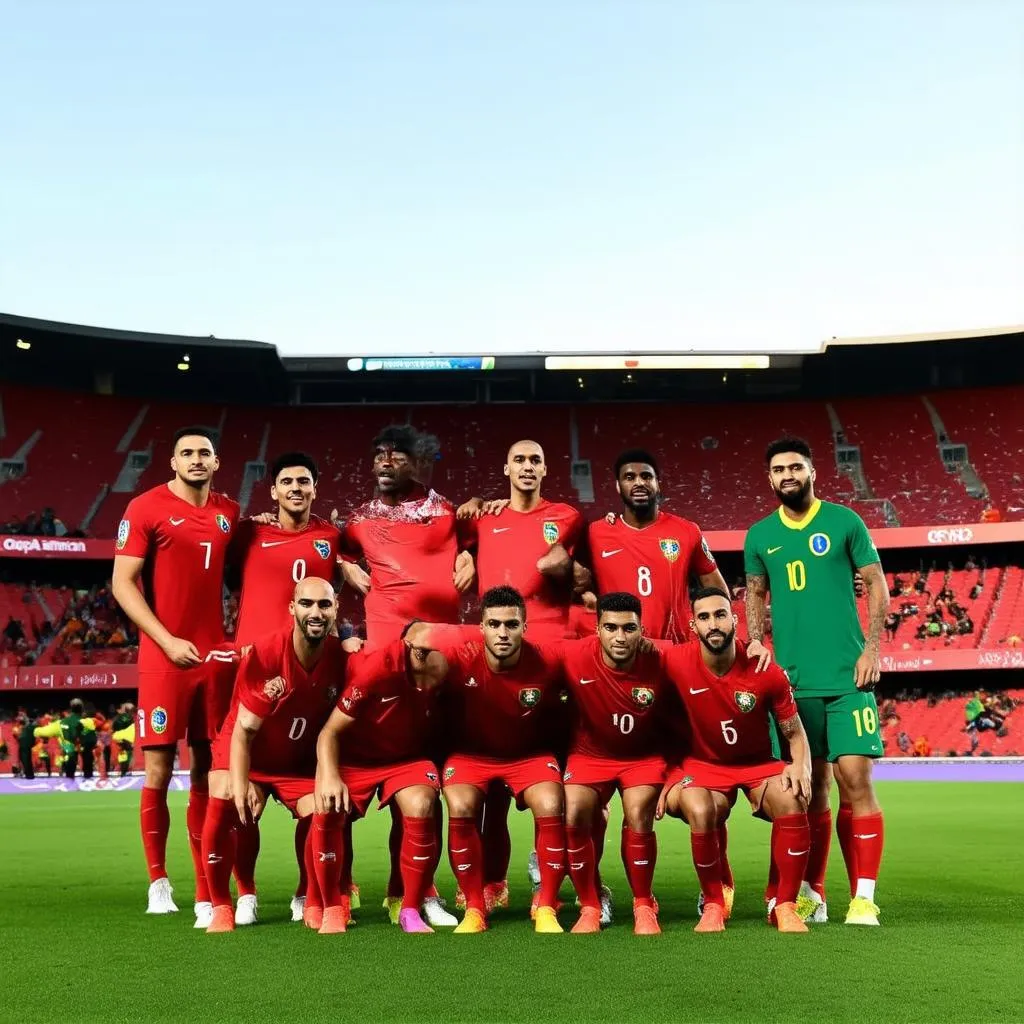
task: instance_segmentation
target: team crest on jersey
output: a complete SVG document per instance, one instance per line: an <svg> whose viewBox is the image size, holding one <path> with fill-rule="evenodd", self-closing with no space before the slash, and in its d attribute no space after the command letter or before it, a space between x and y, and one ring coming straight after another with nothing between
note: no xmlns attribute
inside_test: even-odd
<svg viewBox="0 0 1024 1024"><path fill-rule="evenodd" d="M329 542L323 539L319 539L312 542L314 548L323 560L327 560L330 556L331 551Z"/></svg>
<svg viewBox="0 0 1024 1024"><path fill-rule="evenodd" d="M680 781L680 785L684 788L690 786L693 782L695 778L691 775L685 775Z"/></svg>
<svg viewBox="0 0 1024 1024"><path fill-rule="evenodd" d="M664 538L659 540L659 545L662 553L669 562L674 562L679 558L681 550L679 540L672 538Z"/></svg>
<svg viewBox="0 0 1024 1024"><path fill-rule="evenodd" d="M229 533L231 528L229 519L222 514L217 514L215 518L217 524L221 531L226 534Z"/></svg>
<svg viewBox="0 0 1024 1024"><path fill-rule="evenodd" d="M747 713L754 709L756 702L756 695L748 691L737 691L733 694L737 706L742 712Z"/></svg>
<svg viewBox="0 0 1024 1024"><path fill-rule="evenodd" d="M285 681L279 676L266 680L263 691L264 695L268 700L273 701L278 700L285 693Z"/></svg>
<svg viewBox="0 0 1024 1024"><path fill-rule="evenodd" d="M544 540L550 545L554 545L559 539L559 531L557 523L553 521L545 521L543 524L543 534Z"/></svg>
<svg viewBox="0 0 1024 1024"><path fill-rule="evenodd" d="M655 697L654 691L650 688L646 687L633 687L631 693L632 697L635 703L640 707L648 707L653 704Z"/></svg>
<svg viewBox="0 0 1024 1024"><path fill-rule="evenodd" d="M426 777L430 782L435 783L439 780L437 774L431 771L425 772Z"/></svg>
<svg viewBox="0 0 1024 1024"><path fill-rule="evenodd" d="M465 685L467 687L477 687L478 684L474 677L471 676L466 680Z"/></svg>
<svg viewBox="0 0 1024 1024"><path fill-rule="evenodd" d="M125 546L128 540L130 531L130 521L126 519L122 519L117 530L116 545L117 550L122 550Z"/></svg>
<svg viewBox="0 0 1024 1024"><path fill-rule="evenodd" d="M811 552L817 556L823 556L829 552L831 545L830 539L827 534L819 532L812 535L809 539L809 545Z"/></svg>
<svg viewBox="0 0 1024 1024"><path fill-rule="evenodd" d="M563 782L569 782L573 777L571 771L566 771L563 776Z"/></svg>
<svg viewBox="0 0 1024 1024"><path fill-rule="evenodd" d="M453 777L455 773L455 768L451 766L447 766L444 771L444 777L445 781L449 781Z"/></svg>
<svg viewBox="0 0 1024 1024"><path fill-rule="evenodd" d="M533 708L538 704L541 698L541 693L540 689L534 688L525 688L519 691L519 701L525 708Z"/></svg>
<svg viewBox="0 0 1024 1024"><path fill-rule="evenodd" d="M161 706L156 706L152 711L150 715L150 725L153 732L158 735L162 735L166 730L168 725L168 714L165 708Z"/></svg>

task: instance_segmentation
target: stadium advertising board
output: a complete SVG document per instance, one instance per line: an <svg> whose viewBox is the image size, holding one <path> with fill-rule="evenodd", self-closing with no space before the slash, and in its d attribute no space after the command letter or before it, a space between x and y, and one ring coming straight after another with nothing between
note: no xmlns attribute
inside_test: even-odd
<svg viewBox="0 0 1024 1024"><path fill-rule="evenodd" d="M104 560L113 557L113 541L81 538L38 536L0 535L0 556L15 558L80 559Z"/></svg>
<svg viewBox="0 0 1024 1024"><path fill-rule="evenodd" d="M124 688L133 689L138 686L138 670L135 664L118 665L95 665L16 667L0 668L0 690L51 690L70 689L79 690Z"/></svg>

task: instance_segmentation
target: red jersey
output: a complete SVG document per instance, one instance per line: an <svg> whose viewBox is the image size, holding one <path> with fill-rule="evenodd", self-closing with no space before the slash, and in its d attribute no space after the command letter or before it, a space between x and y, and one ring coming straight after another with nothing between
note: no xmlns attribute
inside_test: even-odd
<svg viewBox="0 0 1024 1024"><path fill-rule="evenodd" d="M399 637L405 626L414 618L434 622L456 622L459 616L460 596L453 583L454 562L459 551L454 506L432 490L392 507L376 499L359 507L345 526L342 537L342 555L350 562L364 556L371 570L371 587L365 599L367 639L374 647L388 644Z"/></svg>
<svg viewBox="0 0 1024 1024"><path fill-rule="evenodd" d="M691 575L704 575L716 571L717 565L699 527L689 520L661 511L653 523L641 529L631 527L619 516L611 526L604 518L590 524L588 535L589 558L599 594L626 592L637 595L642 603L642 624L646 636L684 642L689 635L688 624L690 618L689 583Z"/></svg>
<svg viewBox="0 0 1024 1024"><path fill-rule="evenodd" d="M443 652L449 665L445 711L452 719L446 723L451 732L451 747L454 752L508 760L516 760L551 751L561 720L560 695L564 686L561 645L534 645L524 641L518 663L511 669L495 672L488 666L483 640L477 640Z"/></svg>
<svg viewBox="0 0 1024 1024"><path fill-rule="evenodd" d="M292 621L288 609L296 583L308 576L319 576L333 582L339 545L339 530L329 522L312 515L308 525L300 531L290 532L276 526L261 525L247 519L239 524L232 552L241 572L241 589L235 643L242 646L288 625Z"/></svg>
<svg viewBox="0 0 1024 1024"><path fill-rule="evenodd" d="M171 635L191 641L203 655L224 641L223 578L227 552L239 515L239 504L225 495L211 491L205 506L198 508L174 494L166 483L142 493L130 501L118 528L114 554L145 558L141 587L154 614ZM140 631L139 671L177 670L152 639Z"/></svg>
<svg viewBox="0 0 1024 1024"><path fill-rule="evenodd" d="M772 750L769 713L774 714L777 721L785 721L798 713L790 683L784 671L773 662L762 672L755 672L756 662L747 657L745 645L737 643L737 657L732 667L722 676L717 676L703 663L701 643L690 643L674 647L662 655L666 674L678 693L690 724L689 752L695 759L723 765L737 765L768 762L778 759Z"/></svg>
<svg viewBox="0 0 1024 1024"><path fill-rule="evenodd" d="M317 737L332 711L344 682L347 656L338 637L328 636L323 641L323 652L310 672L301 665L294 650L291 627L260 638L240 662L230 711L218 736L215 764L226 764L239 705L264 720L253 740L250 766L253 771L310 778L315 774Z"/></svg>
<svg viewBox="0 0 1024 1024"><path fill-rule="evenodd" d="M555 543L560 543L572 557L582 534L584 523L582 515L569 505L542 501L530 512L518 512L508 508L497 517L489 516L468 522L470 535L475 542L478 590L480 594L496 586L509 585L515 588L525 599L528 625L537 623L567 626L572 590L571 579L559 580L540 574L535 565Z"/></svg>
<svg viewBox="0 0 1024 1024"><path fill-rule="evenodd" d="M394 764L424 757L429 748L441 686L426 690L418 689L407 670L407 649L401 639L371 651L362 651L349 659L345 688L336 706L355 721L341 736L341 764L354 766Z"/></svg>
<svg viewBox="0 0 1024 1024"><path fill-rule="evenodd" d="M564 672L572 708L570 752L595 757L629 760L641 759L662 754L665 746L662 705L668 688L658 652L639 653L631 669L624 671L608 667L604 661L599 639L594 637L562 644Z"/></svg>

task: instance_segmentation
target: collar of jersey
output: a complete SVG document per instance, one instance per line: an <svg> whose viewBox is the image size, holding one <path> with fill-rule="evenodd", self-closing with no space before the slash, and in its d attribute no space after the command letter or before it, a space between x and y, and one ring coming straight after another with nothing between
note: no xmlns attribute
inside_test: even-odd
<svg viewBox="0 0 1024 1024"><path fill-rule="evenodd" d="M646 526L640 527L634 527L627 523L621 513L618 516L618 522L625 527L636 532L642 532L657 525L660 520L662 513L659 509L654 521Z"/></svg>
<svg viewBox="0 0 1024 1024"><path fill-rule="evenodd" d="M784 526L793 530L802 530L810 524L819 512L822 503L820 499L816 498L812 504L806 516L799 522L795 522L785 516L782 505L778 508L779 517Z"/></svg>

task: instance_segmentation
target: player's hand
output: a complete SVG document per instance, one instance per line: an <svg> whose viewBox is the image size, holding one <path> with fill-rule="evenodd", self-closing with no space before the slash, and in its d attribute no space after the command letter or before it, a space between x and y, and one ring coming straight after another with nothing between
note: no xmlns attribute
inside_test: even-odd
<svg viewBox="0 0 1024 1024"><path fill-rule="evenodd" d="M756 640L752 640L748 643L747 650L748 659L756 660L755 672L759 672L763 671L771 664L772 656L770 649L765 646L761 641Z"/></svg>
<svg viewBox="0 0 1024 1024"><path fill-rule="evenodd" d="M538 572L544 575L551 575L561 577L566 575L571 566L572 561L564 546L559 543L554 543L550 548L548 552L537 561L536 566Z"/></svg>
<svg viewBox="0 0 1024 1024"><path fill-rule="evenodd" d="M370 575L355 563L342 561L341 566L341 571L345 583L357 590L361 595L365 596L371 588L371 579Z"/></svg>
<svg viewBox="0 0 1024 1024"><path fill-rule="evenodd" d="M186 668L201 664L203 660L194 644L187 640L172 636L163 649L166 656L176 666Z"/></svg>
<svg viewBox="0 0 1024 1024"><path fill-rule="evenodd" d="M277 516L269 512L262 512L249 517L251 521L260 525L271 526L282 526Z"/></svg>
<svg viewBox="0 0 1024 1024"><path fill-rule="evenodd" d="M339 523L341 522L341 517L338 508L332 508L329 518L331 524L339 528L340 529Z"/></svg>
<svg viewBox="0 0 1024 1024"><path fill-rule="evenodd" d="M663 786L662 790L657 803L655 811L655 820L661 820L664 816L666 812L667 802L667 797L671 787Z"/></svg>
<svg viewBox="0 0 1024 1024"><path fill-rule="evenodd" d="M788 764L784 767L781 777L782 789L787 792L792 791L797 798L803 800L805 804L810 801L811 793L811 771L809 763L802 767L792 764Z"/></svg>
<svg viewBox="0 0 1024 1024"><path fill-rule="evenodd" d="M475 578L475 567L472 555L465 550L457 556L453 573L453 582L456 589L460 594L466 592L472 584Z"/></svg>
<svg viewBox="0 0 1024 1024"><path fill-rule="evenodd" d="M582 603L587 610L591 612L596 612L598 600L595 593L591 591L586 591L581 596Z"/></svg>
<svg viewBox="0 0 1024 1024"><path fill-rule="evenodd" d="M510 498L503 498L501 499L493 499L484 501L482 511L484 516L489 515L499 516L511 503Z"/></svg>
<svg viewBox="0 0 1024 1024"><path fill-rule="evenodd" d="M877 652L865 648L856 662L854 676L857 689L871 689L880 681L880 658Z"/></svg>
<svg viewBox="0 0 1024 1024"><path fill-rule="evenodd" d="M336 769L318 771L315 785L314 798L316 812L320 814L330 813L333 811L349 813L350 803L348 789Z"/></svg>
<svg viewBox="0 0 1024 1024"><path fill-rule="evenodd" d="M461 520L478 519L483 516L483 508L484 502L482 498L474 497L460 505L456 513L456 519Z"/></svg>
<svg viewBox="0 0 1024 1024"><path fill-rule="evenodd" d="M258 821L261 816L265 806L265 800L261 795L259 790L250 781L246 796L246 805L253 821Z"/></svg>
<svg viewBox="0 0 1024 1024"><path fill-rule="evenodd" d="M352 636L342 641L342 649L347 653L352 654L357 653L363 648L363 640L356 636Z"/></svg>

